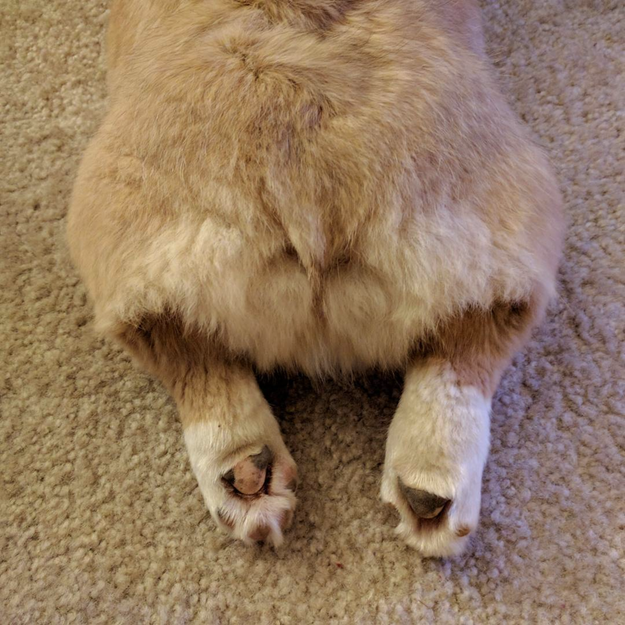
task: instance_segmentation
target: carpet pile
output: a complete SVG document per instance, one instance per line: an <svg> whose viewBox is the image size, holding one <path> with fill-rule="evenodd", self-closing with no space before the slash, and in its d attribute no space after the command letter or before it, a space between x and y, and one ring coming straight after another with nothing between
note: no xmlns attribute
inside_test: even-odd
<svg viewBox="0 0 625 625"><path fill-rule="evenodd" d="M126 356L91 332L91 312L84 290L68 260L63 224L79 158L103 113L106 98L103 45L107 3L102 0L4 0L0 5L0 363L0 623L625 623L624 567L625 491L624 463L625 187L624 107L625 5L617 0L485 0L483 4L488 48L507 97L550 154L562 185L569 223L565 257L560 274L560 297L531 343L508 370L493 405L492 450L483 485L482 524L467 555L450 561L424 560L393 537L394 517L377 499L385 433L401 390L401 380L374 375L352 382L313 386L304 378L272 377L261 381L302 475L296 520L283 549L247 548L218 533L207 516L188 463L173 403L159 385L133 367Z"/></svg>

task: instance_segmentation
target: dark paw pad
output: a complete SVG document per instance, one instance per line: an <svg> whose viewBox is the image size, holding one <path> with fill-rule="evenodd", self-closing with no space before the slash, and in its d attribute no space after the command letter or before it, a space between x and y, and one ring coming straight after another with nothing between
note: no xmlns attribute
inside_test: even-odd
<svg viewBox="0 0 625 625"><path fill-rule="evenodd" d="M441 515L449 506L452 501L429 492L408 487L399 479L399 487L402 493L415 515L420 519L433 519Z"/></svg>

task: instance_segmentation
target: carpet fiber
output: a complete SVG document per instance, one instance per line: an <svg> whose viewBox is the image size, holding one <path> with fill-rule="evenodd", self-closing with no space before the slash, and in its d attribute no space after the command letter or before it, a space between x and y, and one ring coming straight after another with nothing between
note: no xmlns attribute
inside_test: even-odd
<svg viewBox="0 0 625 625"><path fill-rule="evenodd" d="M483 5L488 46L507 96L550 153L562 184L569 220L567 246L560 276L560 296L544 326L507 372L493 405L493 444L483 486L482 524L467 555L450 561L423 560L394 538L394 516L377 500L385 433L401 390L401 380L373 375L353 383L314 386L302 378L273 377L262 381L302 477L296 520L283 549L247 548L218 533L207 516L188 463L173 403L158 384L133 368L125 354L94 336L85 292L69 262L64 237L64 219L79 158L105 107L103 44L107 2L96 0L2 0L0 7L1 122L0 357L2 364L0 438L0 623L329 623L624 623L624 364L625 274L623 100L625 5L617 0L486 0Z"/></svg>

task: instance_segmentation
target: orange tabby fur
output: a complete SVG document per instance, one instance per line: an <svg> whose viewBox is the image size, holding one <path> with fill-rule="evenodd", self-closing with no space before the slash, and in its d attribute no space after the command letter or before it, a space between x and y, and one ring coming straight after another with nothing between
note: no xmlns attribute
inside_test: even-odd
<svg viewBox="0 0 625 625"><path fill-rule="evenodd" d="M473 1L413 0L114 0L109 31L110 108L81 165L67 222L71 252L94 301L98 329L121 342L174 392L185 424L205 427L185 433L201 488L216 521L245 540L260 534L280 543L284 515L293 510L294 498L283 489L280 498L266 493L260 504L233 502L219 490L218 474L264 443L275 445L276 463L295 471L271 415L242 417L241 397L263 403L249 369L291 368L313 375L354 371L372 366L417 368L436 392L441 411L448 410L453 384L467 389L466 410L475 411L478 435L487 439L476 456L472 493L447 488L456 503L447 513L449 529L435 539L414 537L419 531L392 480L398 480L394 457L410 462L410 450L397 454L389 446L383 495L402 511L402 534L428 556L456 553L466 544L465 529L476 525L475 500L487 447L488 404L503 368L537 321L553 291L562 234L560 196L548 163L498 92L484 49L477 7ZM461 463L462 443L442 439L431 446ZM453 517L464 496L472 498L469 517ZM231 429L216 445L212 426L218 421ZM412 480L440 490L435 479L422 481L414 470ZM478 409L470 389L476 389L486 403ZM420 413L418 397L405 415ZM410 417L398 418L410 430Z"/></svg>

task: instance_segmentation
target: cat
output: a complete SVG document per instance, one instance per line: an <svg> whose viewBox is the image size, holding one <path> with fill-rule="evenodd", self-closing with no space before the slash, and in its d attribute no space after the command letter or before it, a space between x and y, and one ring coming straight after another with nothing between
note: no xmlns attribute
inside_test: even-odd
<svg viewBox="0 0 625 625"><path fill-rule="evenodd" d="M161 380L176 401L192 466L207 506L218 527L248 543L281 544L296 507L297 469L255 378L255 371L292 370L314 376L342 375L373 368L405 371L405 386L388 434L380 497L399 511L398 535L427 558L461 554L479 524L482 473L488 455L491 400L504 368L541 318L554 291L563 235L561 196L548 161L502 97L485 52L479 10L473 0L113 0L108 33L108 111L80 164L68 216L69 251L94 303L96 329L121 344L138 363Z"/></svg>

